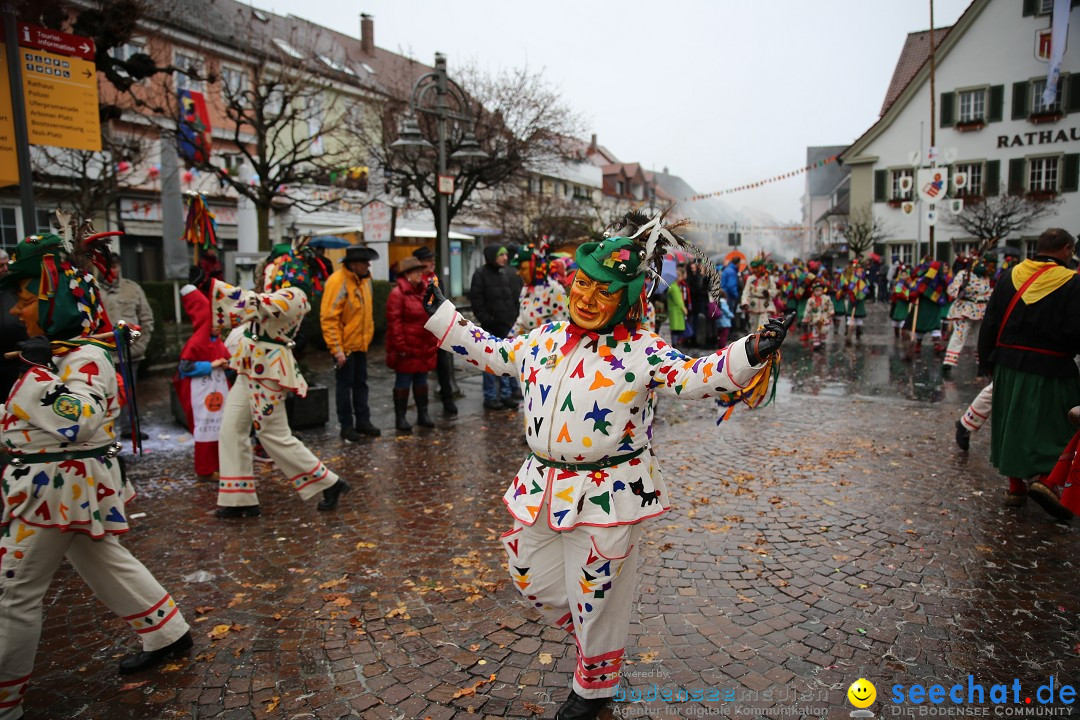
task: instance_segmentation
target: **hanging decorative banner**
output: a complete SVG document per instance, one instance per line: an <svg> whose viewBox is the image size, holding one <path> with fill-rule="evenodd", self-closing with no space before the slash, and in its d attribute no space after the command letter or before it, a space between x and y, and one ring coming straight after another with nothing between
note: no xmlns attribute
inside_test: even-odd
<svg viewBox="0 0 1080 720"><path fill-rule="evenodd" d="M952 174L952 183L954 190L961 190L967 187L968 179L968 174L965 172L956 172Z"/></svg>
<svg viewBox="0 0 1080 720"><path fill-rule="evenodd" d="M903 193L909 193L913 186L913 177L905 175L899 178L898 182L899 190Z"/></svg>
<svg viewBox="0 0 1080 720"><path fill-rule="evenodd" d="M916 184L918 195L924 202L932 202L943 200L947 194L946 178L948 177L948 168L944 167L931 167L917 170Z"/></svg>
<svg viewBox="0 0 1080 720"><path fill-rule="evenodd" d="M211 153L211 127L204 97L201 92L188 90L178 90L177 94L180 106L180 115L177 130L178 153L188 162L195 164L204 164L209 161Z"/></svg>
<svg viewBox="0 0 1080 720"><path fill-rule="evenodd" d="M694 195L683 198L678 202L689 202L696 201L757 188L769 184L791 178L838 161L839 155L834 155L809 165L777 176L763 180L709 193Z"/></svg>
<svg viewBox="0 0 1080 720"><path fill-rule="evenodd" d="M935 227L937 220L937 216L936 205L930 204L927 208L926 216L926 220L929 227Z"/></svg>

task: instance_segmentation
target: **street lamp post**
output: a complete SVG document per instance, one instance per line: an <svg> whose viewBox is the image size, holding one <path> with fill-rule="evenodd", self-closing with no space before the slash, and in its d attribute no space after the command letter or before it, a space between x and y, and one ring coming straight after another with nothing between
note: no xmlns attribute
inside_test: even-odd
<svg viewBox="0 0 1080 720"><path fill-rule="evenodd" d="M463 136L458 150L449 156L449 160L462 161L487 158L469 127L472 123L469 100L462 88L446 74L446 56L436 52L434 70L419 77L414 83L410 99L410 114L403 121L399 138L390 145L391 150L417 151L431 149L432 145L423 137L416 119L416 112L435 116L437 131L437 175L436 179L437 225L437 241L438 247L436 261L441 283L446 292L450 294L450 275L448 225L448 202L454 191L453 178L447 176L447 143L448 123L453 122L462 130Z"/></svg>

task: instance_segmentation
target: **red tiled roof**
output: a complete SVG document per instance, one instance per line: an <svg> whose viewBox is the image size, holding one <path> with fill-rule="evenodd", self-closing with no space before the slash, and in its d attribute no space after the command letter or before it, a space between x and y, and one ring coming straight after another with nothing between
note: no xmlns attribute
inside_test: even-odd
<svg viewBox="0 0 1080 720"><path fill-rule="evenodd" d="M889 109L922 67L928 61L930 54L930 30L909 33L896 66L886 94L884 102L879 115L884 116ZM935 48L939 47L941 43L952 29L951 27L935 28L933 32Z"/></svg>

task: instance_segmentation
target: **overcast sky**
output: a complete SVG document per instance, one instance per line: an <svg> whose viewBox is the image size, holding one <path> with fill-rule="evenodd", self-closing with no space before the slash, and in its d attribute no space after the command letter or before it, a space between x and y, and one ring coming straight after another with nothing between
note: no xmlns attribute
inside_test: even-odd
<svg viewBox="0 0 1080 720"><path fill-rule="evenodd" d="M470 61L488 69L529 66L561 90L567 104L583 115L588 129L623 162L639 161L652 170L667 167L703 194L779 175L805 165L806 146L849 144L875 122L907 33L930 28L930 0L558 0L531 3L518 0L253 0L255 6L302 17L359 37L359 12L374 15L376 45L432 64L436 50L447 54L451 77L455 65ZM764 187L722 197L736 209L747 207L768 211L781 222L799 221L804 178L795 177ZM951 26L969 4L969 0L934 0L934 27Z"/></svg>

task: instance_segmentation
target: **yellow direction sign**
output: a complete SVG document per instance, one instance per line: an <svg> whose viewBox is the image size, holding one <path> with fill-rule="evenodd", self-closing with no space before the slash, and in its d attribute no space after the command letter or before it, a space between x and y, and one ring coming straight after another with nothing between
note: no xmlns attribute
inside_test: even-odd
<svg viewBox="0 0 1080 720"><path fill-rule="evenodd" d="M0 187L18 184L18 171L15 145L14 124L5 50L5 45L0 42Z"/></svg>
<svg viewBox="0 0 1080 720"><path fill-rule="evenodd" d="M95 63L80 58L56 54L37 48L20 47L19 52L26 108L29 142L35 144L93 151L101 151L101 139L98 109L98 89Z"/></svg>

